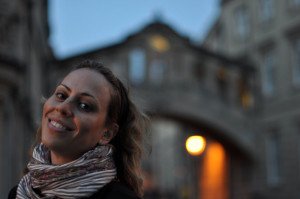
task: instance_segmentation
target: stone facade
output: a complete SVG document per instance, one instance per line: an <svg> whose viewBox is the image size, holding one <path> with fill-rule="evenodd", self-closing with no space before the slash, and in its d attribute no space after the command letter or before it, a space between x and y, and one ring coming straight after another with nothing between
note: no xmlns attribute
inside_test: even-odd
<svg viewBox="0 0 300 199"><path fill-rule="evenodd" d="M44 82L41 81L43 77L43 72L47 65L53 57L50 49L47 43L48 33L47 18L47 1L37 1L33 0L25 1L12 0L10 1L1 1L0 10L0 155L1 159L0 168L0 198L7 198L8 190L18 182L29 156L29 149L33 141L40 117L41 108L40 97Z"/></svg>
<svg viewBox="0 0 300 199"><path fill-rule="evenodd" d="M284 1L270 0L259 0L255 1L239 0L223 0L221 4L222 7L220 16L204 41L203 46L215 52L237 59L244 60L245 63L250 63L257 71L256 85L257 91L257 106L259 106L259 110L253 124L257 127L255 135L256 142L253 143L256 150L257 163L252 172L252 177L250 182L252 195L259 198L300 198L300 193L298 188L300 181L299 173L300 165L299 159L300 151L299 119L300 114L299 91L299 75L298 71L299 67L300 3L299 1L289 0ZM235 198L241 198L239 195Z"/></svg>
<svg viewBox="0 0 300 199"><path fill-rule="evenodd" d="M203 162L200 157L193 160L185 151L184 143L188 135L192 135L193 131L206 137L208 141L222 143L227 153L226 161L231 161L230 166L225 165L227 178L223 181L229 180L224 186L224 190L234 196L239 191L249 196L248 185L239 187L238 191L229 185L240 185L242 175L235 172L229 176L230 170L242 169L244 165L254 163L256 156L254 147L256 127L252 125L257 115L255 88L256 71L251 65L213 53L192 43L188 39L181 36L167 25L161 22L155 22L144 27L140 30L126 38L123 42L58 61L53 67L53 71L49 73L49 90L54 90L55 81L63 76L73 66L85 59L97 60L109 67L129 86L134 100L138 105L151 115L154 122L152 140L154 149L150 160L145 160L145 166L155 180L160 193L170 198L179 197L179 192L185 192L192 198L197 198L207 185L200 175ZM191 171L186 179L180 178L180 171ZM168 125L168 121L179 123ZM205 192L207 199L212 196ZM223 193L222 198L226 198Z"/></svg>
<svg viewBox="0 0 300 199"><path fill-rule="evenodd" d="M12 0L3 2L0 8L0 152L2 159L0 166L0 197L5 199L8 190L18 181L27 160L29 148L33 142L36 129L38 127L41 114L41 95L47 97L52 94L57 83L69 70L73 66L85 59L92 59L100 61L111 69L129 88L134 101L151 116L153 123L153 134L150 139L153 144L153 153L144 163L144 169L150 174L159 194L172 198L215 198L211 190L219 194L217 198L298 198L300 194L297 188L299 184L300 154L299 119L300 114L298 74L300 79L299 1L269 1L223 0L221 16L207 36L201 48L176 32L170 26L158 21L147 25L129 36L122 42L61 60L55 60L48 45L47 1L22 1ZM184 143L187 137L194 134L204 135L207 141L207 148L202 156L190 157L185 150ZM212 165L208 164L216 154L209 155L220 146L216 142L221 143L224 148L221 167L213 167L224 173L220 174L221 180L215 182L219 187L213 187L205 182L212 179L207 173Z"/></svg>

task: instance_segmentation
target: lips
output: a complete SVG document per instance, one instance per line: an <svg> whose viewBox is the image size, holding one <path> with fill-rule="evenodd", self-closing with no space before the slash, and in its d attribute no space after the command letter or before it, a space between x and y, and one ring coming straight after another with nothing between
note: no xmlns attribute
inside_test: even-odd
<svg viewBox="0 0 300 199"><path fill-rule="evenodd" d="M73 130L73 129L69 127L63 122L59 120L53 118L49 118L48 121L48 126L52 129L56 131L69 131Z"/></svg>
<svg viewBox="0 0 300 199"><path fill-rule="evenodd" d="M57 122L52 120L52 122L50 119L50 123L55 127L63 130L66 130L66 127L61 124Z"/></svg>

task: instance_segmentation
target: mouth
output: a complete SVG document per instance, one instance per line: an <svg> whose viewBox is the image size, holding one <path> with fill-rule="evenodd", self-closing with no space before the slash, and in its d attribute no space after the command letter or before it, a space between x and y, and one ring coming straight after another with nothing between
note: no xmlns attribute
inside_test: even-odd
<svg viewBox="0 0 300 199"><path fill-rule="evenodd" d="M48 119L48 123L50 128L57 131L71 131L72 129L67 126L62 122L58 120L53 119L49 118L51 119Z"/></svg>

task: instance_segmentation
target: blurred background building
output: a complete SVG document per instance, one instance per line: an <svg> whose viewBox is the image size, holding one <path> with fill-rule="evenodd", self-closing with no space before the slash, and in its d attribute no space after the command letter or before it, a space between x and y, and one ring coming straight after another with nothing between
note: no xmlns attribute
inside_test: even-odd
<svg viewBox="0 0 300 199"><path fill-rule="evenodd" d="M152 117L152 127L149 139L152 144L152 154L143 161L143 176L145 180L145 198L212 199L221 199L300 198L300 192L300 136L299 132L300 106L300 1L294 0L281 1L277 0L221 0L221 14L201 45L194 43L178 33L169 25L158 19L130 34L121 42L60 60L56 59L48 43L49 31L47 15L47 1L15 1L2 1L0 8L0 168L0 197L5 199L9 189L17 183L29 157L29 149L33 141L40 119L42 105L41 96L48 97L54 90L56 84L72 66L85 59L99 60L114 71L129 88L134 101ZM204 152L197 156L189 155L185 147L185 140L192 135L203 135L207 141Z"/></svg>
<svg viewBox="0 0 300 199"><path fill-rule="evenodd" d="M19 179L22 171L28 158L29 149L34 139L37 123L40 119L41 107L40 99L44 85L43 74L51 62L54 58L47 42L48 34L48 26L47 1L16 1L1 1L0 6L0 158L0 198L7 198L8 191Z"/></svg>

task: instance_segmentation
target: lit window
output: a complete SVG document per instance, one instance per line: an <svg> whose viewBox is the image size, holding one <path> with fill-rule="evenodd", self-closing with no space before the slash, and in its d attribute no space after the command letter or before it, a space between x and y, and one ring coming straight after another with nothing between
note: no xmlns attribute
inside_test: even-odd
<svg viewBox="0 0 300 199"><path fill-rule="evenodd" d="M263 59L263 69L262 73L263 83L263 91L266 96L269 96L273 94L275 89L275 58L273 52L269 52L267 53L266 53Z"/></svg>
<svg viewBox="0 0 300 199"><path fill-rule="evenodd" d="M227 71L222 67L220 67L217 71L217 81L219 92L220 97L222 100L226 100L227 98L228 86Z"/></svg>
<svg viewBox="0 0 300 199"><path fill-rule="evenodd" d="M241 8L237 10L236 15L236 33L238 37L242 38L246 38L249 34L249 18L247 10L243 8Z"/></svg>
<svg viewBox="0 0 300 199"><path fill-rule="evenodd" d="M145 75L145 54L143 50L139 48L136 48L130 52L130 72L130 77L129 77L132 84L138 84L143 83Z"/></svg>
<svg viewBox="0 0 300 199"><path fill-rule="evenodd" d="M279 140L278 136L274 135L271 135L266 141L266 150L267 156L266 160L267 168L267 181L270 186L275 186L279 184L280 177L279 170Z"/></svg>
<svg viewBox="0 0 300 199"><path fill-rule="evenodd" d="M155 35L150 37L150 41L149 41L152 48L156 50L158 52L164 52L168 50L169 50L170 46L169 41L165 38L159 35Z"/></svg>
<svg viewBox="0 0 300 199"><path fill-rule="evenodd" d="M150 66L149 73L149 78L151 82L151 83L156 84L161 84L163 80L164 76L165 66L161 60L156 60L152 61L152 62Z"/></svg>
<svg viewBox="0 0 300 199"><path fill-rule="evenodd" d="M242 79L238 81L238 91L239 97L242 107L247 108L249 108L253 106L254 102L253 96L252 95L249 89L246 81Z"/></svg>
<svg viewBox="0 0 300 199"><path fill-rule="evenodd" d="M294 56L293 65L293 79L294 83L299 84L300 84L300 39L299 39L295 42L294 49L294 54L293 58Z"/></svg>
<svg viewBox="0 0 300 199"><path fill-rule="evenodd" d="M261 16L261 20L264 22L270 21L274 15L274 5L273 0L261 0L260 2Z"/></svg>

